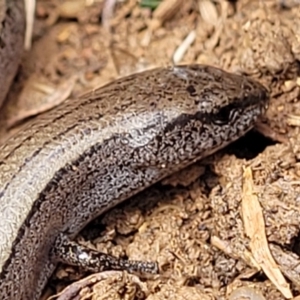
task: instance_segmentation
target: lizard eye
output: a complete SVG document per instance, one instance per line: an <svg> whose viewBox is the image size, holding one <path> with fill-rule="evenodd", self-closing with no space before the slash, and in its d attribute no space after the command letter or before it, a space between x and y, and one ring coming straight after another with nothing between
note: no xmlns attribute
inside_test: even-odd
<svg viewBox="0 0 300 300"><path fill-rule="evenodd" d="M220 109L220 111L213 116L213 123L217 124L218 125L224 125L230 123L234 121L238 115L238 110L233 107L229 105L230 106L226 106Z"/></svg>

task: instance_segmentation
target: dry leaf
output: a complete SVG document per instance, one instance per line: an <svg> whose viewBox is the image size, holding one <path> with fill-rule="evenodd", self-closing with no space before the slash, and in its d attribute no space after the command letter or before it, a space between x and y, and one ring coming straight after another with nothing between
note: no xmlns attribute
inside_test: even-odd
<svg viewBox="0 0 300 300"><path fill-rule="evenodd" d="M289 286L272 256L268 246L268 242L266 236L264 219L261 206L253 189L253 181L251 168L247 167L244 171L243 178L244 176L243 191L242 210L242 214L245 230L250 239L250 246L253 256L264 272L283 295L285 298L290 299L293 297Z"/></svg>

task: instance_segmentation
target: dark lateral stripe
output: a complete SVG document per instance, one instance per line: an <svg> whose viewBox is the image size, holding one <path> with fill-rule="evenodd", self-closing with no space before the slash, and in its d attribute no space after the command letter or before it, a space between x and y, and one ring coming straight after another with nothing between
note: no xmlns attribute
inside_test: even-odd
<svg viewBox="0 0 300 300"><path fill-rule="evenodd" d="M29 136L28 136L14 148L4 158L4 160L8 158L27 141L28 141L46 125L47 127L51 121L51 124L53 124L60 120L64 118L85 106L93 104L94 102L101 101L104 99L106 93L102 96L100 91L119 81L126 82L131 82L136 75L137 74L133 74L126 77L120 78L105 85L97 89L92 92L88 92L82 95L78 98L74 99L74 102L69 104L69 111L52 119L49 123L44 124L44 123L37 125L42 125L37 127L36 131ZM114 89L115 93L125 89L127 85L123 84L118 86L119 90ZM0 161L0 165L3 164L3 161ZM56 109L60 109L59 105ZM75 101L77 104L76 106L74 103Z"/></svg>
<svg viewBox="0 0 300 300"><path fill-rule="evenodd" d="M3 197L10 184L17 176L26 166L29 163L36 157L39 155L42 150L54 140L58 139L62 136L66 134L77 127L83 123L87 122L93 120L91 119L98 120L100 119L104 116L99 114L98 118L90 117L85 119L81 119L77 121L77 123L69 127L55 136L52 140L48 140L40 147L35 151L33 153L30 157L27 157L22 165L20 165L18 169L11 178L9 182L7 182L3 189L0 192L0 199Z"/></svg>

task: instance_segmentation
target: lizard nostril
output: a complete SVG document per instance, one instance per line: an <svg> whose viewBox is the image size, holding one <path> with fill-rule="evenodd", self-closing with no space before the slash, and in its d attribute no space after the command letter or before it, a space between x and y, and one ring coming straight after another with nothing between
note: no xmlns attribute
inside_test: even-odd
<svg viewBox="0 0 300 300"><path fill-rule="evenodd" d="M187 90L191 97L192 95L192 97L196 96L196 90L194 86L193 85L189 85L187 88Z"/></svg>

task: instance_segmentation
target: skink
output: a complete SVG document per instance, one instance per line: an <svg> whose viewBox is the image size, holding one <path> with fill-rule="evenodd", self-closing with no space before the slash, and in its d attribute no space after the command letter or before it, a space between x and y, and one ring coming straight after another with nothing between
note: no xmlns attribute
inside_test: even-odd
<svg viewBox="0 0 300 300"><path fill-rule="evenodd" d="M6 96L13 79L16 74L24 46L25 21L24 4L24 0L0 0L0 108Z"/></svg>
<svg viewBox="0 0 300 300"><path fill-rule="evenodd" d="M207 156L237 139L251 129L260 115L266 111L269 98L268 91L260 84L251 79L205 65L188 65L155 69L124 77L75 99L69 99L59 107L37 118L8 140L0 149L0 299L19 300L38 299L47 280L54 270L59 260L93 269L93 261L85 261L78 253L86 250L77 246L72 240L86 224L112 207L172 173L189 165L194 162ZM100 254L100 269L114 268L118 269L151 268L151 264L121 262Z"/></svg>

